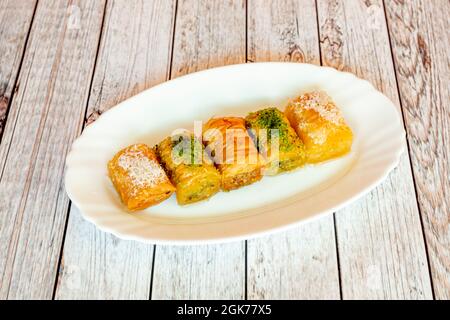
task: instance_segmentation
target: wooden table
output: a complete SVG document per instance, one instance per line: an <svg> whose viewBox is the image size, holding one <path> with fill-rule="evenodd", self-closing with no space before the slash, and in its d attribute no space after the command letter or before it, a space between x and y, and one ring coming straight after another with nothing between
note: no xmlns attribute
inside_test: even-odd
<svg viewBox="0 0 450 320"><path fill-rule="evenodd" d="M188 299L221 298L227 299L300 298L349 299L365 298L386 299L450 299L450 59L450 2L446 0L344 0L338 1L316 0L230 0L226 1L166 0L97 0L0 0L0 299L101 299ZM402 113L409 146L399 165L380 186L362 199L334 214L285 232L262 238L220 245L174 247L148 245L122 240L100 231L84 220L66 195L63 182L65 158L73 140L104 111L140 91L180 75L220 65L269 61L298 61L325 65L352 72L370 81L396 104Z"/></svg>

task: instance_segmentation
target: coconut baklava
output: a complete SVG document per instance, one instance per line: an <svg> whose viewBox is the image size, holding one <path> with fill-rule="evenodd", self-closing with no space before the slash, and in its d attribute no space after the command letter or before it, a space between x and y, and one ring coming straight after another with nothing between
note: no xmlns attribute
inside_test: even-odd
<svg viewBox="0 0 450 320"><path fill-rule="evenodd" d="M352 130L346 123L340 110L328 95L322 91L316 91L301 95L290 102L286 108L285 113L291 124L306 147L307 163L316 163L338 157L348 153L351 149L353 138Z"/></svg>
<svg viewBox="0 0 450 320"><path fill-rule="evenodd" d="M175 190L175 188L170 181L157 159L155 152L145 144L134 144L118 152L108 163L108 174L123 203L131 211L141 210L150 206L161 202L169 197Z"/></svg>

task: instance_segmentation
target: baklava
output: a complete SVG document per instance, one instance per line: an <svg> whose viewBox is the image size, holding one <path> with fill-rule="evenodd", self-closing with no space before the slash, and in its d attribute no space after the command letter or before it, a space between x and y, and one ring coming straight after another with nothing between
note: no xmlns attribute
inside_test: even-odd
<svg viewBox="0 0 450 320"><path fill-rule="evenodd" d="M338 157L348 153L351 149L353 138L352 131L345 121L340 110L326 93L321 91L316 91L301 95L289 103L285 111L287 117L306 147L307 163L316 163Z"/></svg>
<svg viewBox="0 0 450 320"><path fill-rule="evenodd" d="M151 148L144 144L134 144L118 152L108 164L108 170L109 176L122 201L130 211L141 210L161 202L169 197L176 190L170 181L157 159L155 152Z"/></svg>
<svg viewBox="0 0 450 320"><path fill-rule="evenodd" d="M221 183L223 191L229 191L235 189L254 183L262 178L262 165L260 157L254 144L246 129L245 120L239 117L223 117L219 118L212 118L203 126L203 140L207 147L207 150L213 159L221 174Z"/></svg>
<svg viewBox="0 0 450 320"><path fill-rule="evenodd" d="M177 202L182 205L189 204L209 198L220 190L220 175L209 156L205 152L204 147L200 139L198 139L191 133L186 131L181 133L168 137L156 146L158 156L162 164L176 188L176 192Z"/></svg>
<svg viewBox="0 0 450 320"><path fill-rule="evenodd" d="M247 127L257 146L259 152L266 159L265 163L266 169L265 174L272 175L295 169L304 165L306 156L304 146L302 142L294 131L285 115L275 107L269 107L249 114L245 119Z"/></svg>

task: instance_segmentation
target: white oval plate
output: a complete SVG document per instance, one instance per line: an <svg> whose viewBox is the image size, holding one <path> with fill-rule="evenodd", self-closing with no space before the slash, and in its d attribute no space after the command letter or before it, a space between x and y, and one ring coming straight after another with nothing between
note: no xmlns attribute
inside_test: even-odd
<svg viewBox="0 0 450 320"><path fill-rule="evenodd" d="M400 113L390 100L378 91L368 82L353 75L330 68L298 63L251 63L212 69L184 76L149 89L123 102L104 114L94 123L86 128L81 136L75 141L67 158L66 189L69 196L85 217L103 230L122 238L154 243L183 244L218 242L248 238L293 225L319 215L335 211L366 193L380 183L397 164L405 145L405 136ZM339 159L301 169L274 177L264 177L262 181L229 193L222 192L206 201L186 206L178 206L174 196L160 204L137 213L130 213L125 210L107 175L107 163L117 151L133 143L145 143L153 146L177 128L192 129L195 120L207 121L210 117L232 115L241 116L269 105L276 105L283 108L288 98L292 98L304 92L317 89L325 90L341 109L354 134L354 142L351 154Z"/></svg>

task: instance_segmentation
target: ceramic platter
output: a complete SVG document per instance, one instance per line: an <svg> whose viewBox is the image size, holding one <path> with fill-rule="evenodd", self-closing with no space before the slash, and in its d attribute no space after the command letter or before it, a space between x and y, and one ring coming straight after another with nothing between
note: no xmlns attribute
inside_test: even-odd
<svg viewBox="0 0 450 320"><path fill-rule="evenodd" d="M195 73L172 80L147 90L121 103L104 114L94 123L86 128L81 136L75 141L67 158L65 183L67 192L84 217L101 229L122 238L152 243L187 244L221 242L248 238L289 227L337 210L365 194L379 184L397 164L405 145L405 135L400 113L393 103L368 82L353 75L330 68L298 63L251 63L212 69ZM208 200L187 206L178 206L174 195L163 203L136 213L130 213L125 209L107 175L107 163L118 150L134 143L145 143L152 146L179 128L193 129L195 121L205 121L214 116L244 116L249 112L271 105L277 106L283 110L287 100L304 92L318 89L326 91L341 109L354 134L353 152L344 157L317 165L306 166L296 171L272 177L267 176L255 184L230 192L220 192Z"/></svg>

